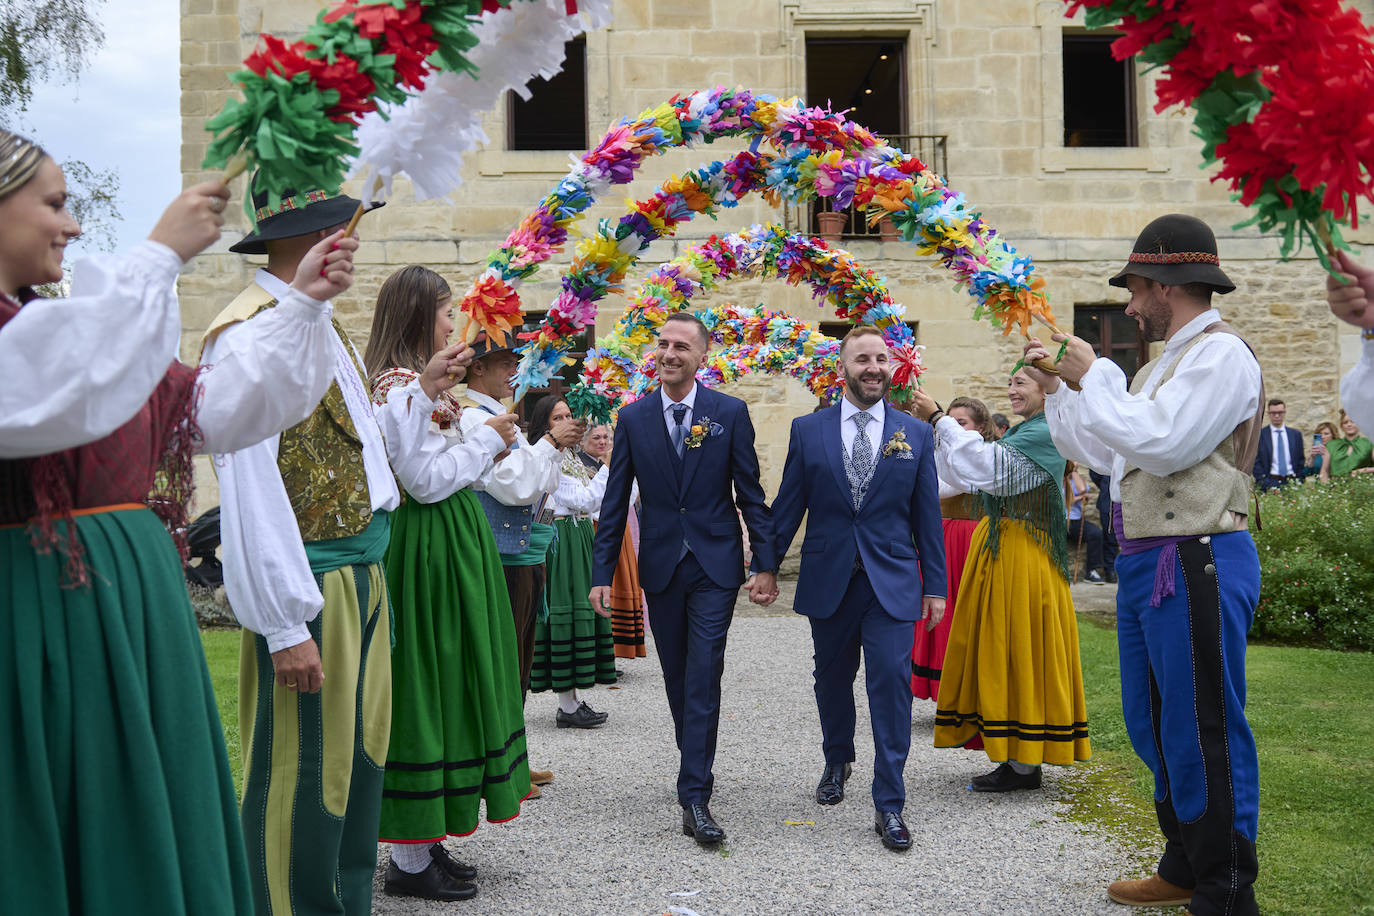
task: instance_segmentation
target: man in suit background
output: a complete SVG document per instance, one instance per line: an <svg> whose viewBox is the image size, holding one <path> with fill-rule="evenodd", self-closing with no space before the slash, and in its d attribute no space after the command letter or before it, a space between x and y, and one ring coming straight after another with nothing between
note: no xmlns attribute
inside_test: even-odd
<svg viewBox="0 0 1374 916"><path fill-rule="evenodd" d="M1270 423L1260 434L1253 475L1259 487L1265 491L1278 489L1290 481L1301 479L1305 464L1302 435L1300 431L1285 426L1286 406L1282 400L1275 398L1268 401L1267 411Z"/></svg>
<svg viewBox="0 0 1374 916"><path fill-rule="evenodd" d="M910 647L917 618L933 628L945 613L946 571L931 427L888 405L884 400L891 378L887 345L878 329L861 325L847 333L840 350L846 393L839 404L794 420L781 486L773 508L778 561L784 556L805 514L808 519L794 610L810 618L815 654L815 691L822 728L825 768L815 796L820 804L840 803L854 758L855 708L853 690L862 646L875 750L872 795L875 807L875 829L888 849L907 850L912 842L902 816L905 798L903 773L911 737Z"/></svg>
<svg viewBox="0 0 1374 916"><path fill-rule="evenodd" d="M695 375L707 353L710 334L700 320L684 312L670 315L660 333L655 357L661 389L621 409L615 431L608 480L594 546L594 563L590 604L604 616L609 616L611 584L621 546L633 481L638 479L642 507L639 570L680 754L677 794L683 809L683 832L705 846L719 843L725 835L709 812L726 637L739 587L745 582L739 513L747 525L758 575L750 579L751 597L776 596L771 518L760 483L753 428L744 401L696 385Z"/></svg>

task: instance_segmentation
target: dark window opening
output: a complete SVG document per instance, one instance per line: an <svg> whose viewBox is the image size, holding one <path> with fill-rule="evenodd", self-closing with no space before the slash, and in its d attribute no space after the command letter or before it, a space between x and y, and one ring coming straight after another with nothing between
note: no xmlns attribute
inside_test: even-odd
<svg viewBox="0 0 1374 916"><path fill-rule="evenodd" d="M806 103L815 106L825 106L835 110L853 109L846 116L887 139L904 133L906 124L905 57L905 38L808 38L806 42Z"/></svg>
<svg viewBox="0 0 1374 916"><path fill-rule="evenodd" d="M1112 57L1111 46L1118 36L1065 34L1062 39L1063 67L1064 147L1134 147L1138 145L1136 119L1135 58L1119 61Z"/></svg>
<svg viewBox="0 0 1374 916"><path fill-rule="evenodd" d="M512 150L586 150L588 145L587 130L586 49L585 38L580 36L566 43L563 69L549 80L535 80L530 86L531 98L525 101L512 91L509 96L507 149Z"/></svg>
<svg viewBox="0 0 1374 916"><path fill-rule="evenodd" d="M1140 368L1148 361L1148 346L1135 319L1125 314L1123 305L1079 305L1074 308L1074 335L1088 342L1098 354L1111 360L1123 370L1129 382Z"/></svg>

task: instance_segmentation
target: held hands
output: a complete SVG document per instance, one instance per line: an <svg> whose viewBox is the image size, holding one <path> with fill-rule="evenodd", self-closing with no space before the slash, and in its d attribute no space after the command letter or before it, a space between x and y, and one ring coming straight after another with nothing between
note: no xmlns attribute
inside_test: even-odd
<svg viewBox="0 0 1374 916"><path fill-rule="evenodd" d="M497 432L508 447L514 441L518 432L518 416L514 412L491 417L485 424ZM502 454L497 456L497 460L510 452L508 448Z"/></svg>
<svg viewBox="0 0 1374 916"><path fill-rule="evenodd" d="M589 602L593 610L602 617L609 618L611 614L610 606L611 598L611 586L594 586L589 593Z"/></svg>
<svg viewBox="0 0 1374 916"><path fill-rule="evenodd" d="M229 188L218 180L197 184L179 194L166 209L149 235L149 239L165 245L173 250L184 263L218 240L224 220L223 215L229 200Z"/></svg>
<svg viewBox="0 0 1374 916"><path fill-rule="evenodd" d="M311 298L322 301L330 299L344 292L351 286L353 278L353 255L360 243L356 237L344 238L344 230L339 230L319 242L309 250L297 268L291 287Z"/></svg>
<svg viewBox="0 0 1374 916"><path fill-rule="evenodd" d="M1331 312L1340 320L1366 330L1374 329L1374 308L1370 308L1374 300L1374 269L1364 267L1343 251L1337 251L1336 257L1347 283L1343 283L1338 279L1328 274L1327 283L1327 299Z"/></svg>
<svg viewBox="0 0 1374 916"><path fill-rule="evenodd" d="M420 378L420 385L425 394L430 400L434 400L440 393L451 389L464 377L467 365L471 363L473 355L466 343L458 341L433 354Z"/></svg>
<svg viewBox="0 0 1374 916"><path fill-rule="evenodd" d="M760 572L750 576L746 584L749 590L750 600L757 605L767 607L775 601L779 594L775 573L769 572Z"/></svg>
<svg viewBox="0 0 1374 916"><path fill-rule="evenodd" d="M315 693L320 692L324 678L318 646L313 638L308 638L303 642L291 647L277 651L271 655L277 684L283 687L305 693Z"/></svg>
<svg viewBox="0 0 1374 916"><path fill-rule="evenodd" d="M933 631L943 618L946 608L946 599L937 597L925 596L922 601L922 618L926 623L927 631Z"/></svg>

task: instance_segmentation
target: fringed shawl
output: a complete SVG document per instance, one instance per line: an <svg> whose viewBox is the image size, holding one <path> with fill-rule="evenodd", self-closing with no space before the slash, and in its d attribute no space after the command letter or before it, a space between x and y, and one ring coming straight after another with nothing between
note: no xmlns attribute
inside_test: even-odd
<svg viewBox="0 0 1374 916"><path fill-rule="evenodd" d="M1044 413L1040 412L1014 427L996 443L996 475L1002 495L979 491L989 523L986 547L995 558L999 548L999 523L1003 518L1026 522L1035 541L1043 549L1066 580L1069 576L1066 512L1061 488L1066 462L1054 447Z"/></svg>

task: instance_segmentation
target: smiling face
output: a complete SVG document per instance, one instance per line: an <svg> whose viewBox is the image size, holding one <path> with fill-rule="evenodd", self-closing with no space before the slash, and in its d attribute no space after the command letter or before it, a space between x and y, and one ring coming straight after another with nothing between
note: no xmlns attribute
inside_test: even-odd
<svg viewBox="0 0 1374 916"><path fill-rule="evenodd" d="M451 314L451 295L444 295L439 298L436 307L433 352L437 353L445 348L448 344L453 331L453 324Z"/></svg>
<svg viewBox="0 0 1374 916"><path fill-rule="evenodd" d="M1030 417L1037 413L1043 408L1045 397L1043 389L1022 369L1012 376L1009 385L1008 394L1014 414L1026 418Z"/></svg>
<svg viewBox="0 0 1374 916"><path fill-rule="evenodd" d="M682 390L689 389L694 378L703 363L707 348L696 325L685 321L668 321L662 327L655 352L657 371L661 383L668 388Z"/></svg>
<svg viewBox="0 0 1374 916"><path fill-rule="evenodd" d="M66 245L80 234L80 226L67 210L67 189L61 168L50 158L45 158L29 181L0 201L0 291L12 296L21 288L60 281L63 276L62 263Z"/></svg>
<svg viewBox="0 0 1374 916"><path fill-rule="evenodd" d="M599 460L603 459L610 446L612 438L611 428L606 425L597 425L590 430L585 438L583 449L588 455Z"/></svg>
<svg viewBox="0 0 1374 916"><path fill-rule="evenodd" d="M853 338L845 342L841 351L841 362L845 380L846 396L857 406L866 410L885 396L891 381L891 370L888 346L880 334L871 334Z"/></svg>
<svg viewBox="0 0 1374 916"><path fill-rule="evenodd" d="M512 396L514 391L510 380L519 365L519 359L512 351L500 351L474 361L468 370L467 382L469 387L499 401Z"/></svg>
<svg viewBox="0 0 1374 916"><path fill-rule="evenodd" d="M1360 431L1358 427L1349 416L1345 416L1341 422L1342 431L1346 439L1354 439L1360 435Z"/></svg>
<svg viewBox="0 0 1374 916"><path fill-rule="evenodd" d="M1146 341L1152 342L1165 340L1172 317L1172 309L1163 297L1163 287L1156 282L1134 275L1128 275L1125 280L1127 287L1131 294L1131 299L1125 310L1125 314L1136 319Z"/></svg>
<svg viewBox="0 0 1374 916"><path fill-rule="evenodd" d="M560 421L570 419L572 414L567 402L559 401L552 409L549 416L549 424L551 428Z"/></svg>

